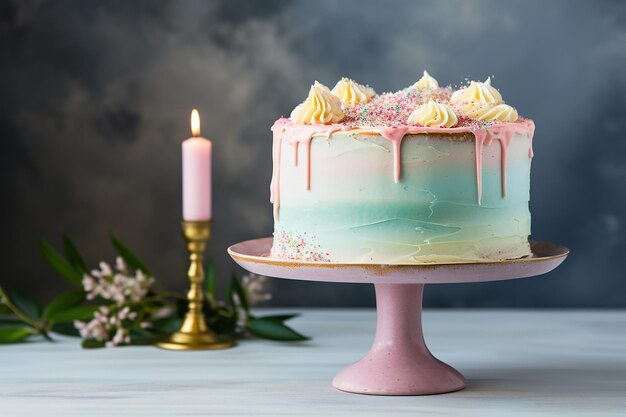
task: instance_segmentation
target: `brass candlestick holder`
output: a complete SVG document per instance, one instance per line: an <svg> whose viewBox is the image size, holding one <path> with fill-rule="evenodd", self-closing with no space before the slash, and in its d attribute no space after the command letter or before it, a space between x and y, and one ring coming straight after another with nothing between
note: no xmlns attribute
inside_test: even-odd
<svg viewBox="0 0 626 417"><path fill-rule="evenodd" d="M191 262L188 272L188 277L190 281L190 289L187 295L189 307L180 330L170 335L168 339L158 343L158 347L171 350L201 350L230 348L235 345L235 339L225 336L218 336L207 327L202 307L204 299L203 283L205 275L202 263L203 253L206 247L206 243L211 234L212 225L211 221L182 221L182 227L183 235L186 240Z"/></svg>

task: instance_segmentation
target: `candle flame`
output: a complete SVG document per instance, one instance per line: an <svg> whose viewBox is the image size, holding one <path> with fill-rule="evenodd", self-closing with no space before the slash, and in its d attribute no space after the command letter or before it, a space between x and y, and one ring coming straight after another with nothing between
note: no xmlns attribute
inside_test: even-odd
<svg viewBox="0 0 626 417"><path fill-rule="evenodd" d="M191 113L191 131L193 136L195 137L200 136L200 119L198 111L194 108Z"/></svg>

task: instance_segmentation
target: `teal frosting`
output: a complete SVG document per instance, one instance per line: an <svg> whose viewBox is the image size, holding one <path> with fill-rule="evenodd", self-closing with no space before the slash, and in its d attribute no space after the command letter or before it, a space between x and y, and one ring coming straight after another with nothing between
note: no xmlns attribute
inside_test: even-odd
<svg viewBox="0 0 626 417"><path fill-rule="evenodd" d="M340 262L406 263L451 260L483 260L520 257L529 254L530 214L528 209L530 164L527 136L514 136L509 148L506 162L507 196L503 197L501 148L497 139L482 149L482 200L478 202L474 142L467 135L463 138L440 135L418 135L404 137L401 150L401 178L396 184L393 177L393 158L390 141L379 136L352 136L347 133L334 133L330 139L314 137L311 147L311 188L305 189L306 163L301 159L296 167L290 152L293 146L284 139L281 166L280 199L279 216L275 225L275 242L273 253L281 257L307 258Z"/></svg>

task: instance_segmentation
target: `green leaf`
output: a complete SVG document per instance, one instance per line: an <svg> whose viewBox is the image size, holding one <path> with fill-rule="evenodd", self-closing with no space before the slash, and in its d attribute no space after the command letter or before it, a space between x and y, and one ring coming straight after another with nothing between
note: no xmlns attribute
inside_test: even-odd
<svg viewBox="0 0 626 417"><path fill-rule="evenodd" d="M63 293L51 301L46 307L41 317L45 320L55 320L57 314L64 311L77 306L85 301L85 293L81 290L76 290Z"/></svg>
<svg viewBox="0 0 626 417"><path fill-rule="evenodd" d="M64 322L71 322L75 320L92 320L94 313L98 310L98 306L86 305L71 308L66 310L60 311L56 313L53 319L57 322L61 323Z"/></svg>
<svg viewBox="0 0 626 417"><path fill-rule="evenodd" d="M25 341L26 338L35 334L33 329L29 327L22 325L8 325L4 326L0 326L0 344L17 343Z"/></svg>
<svg viewBox="0 0 626 417"><path fill-rule="evenodd" d="M5 315L13 315L13 312L4 304L0 304L0 316Z"/></svg>
<svg viewBox="0 0 626 417"><path fill-rule="evenodd" d="M52 328L52 332L67 336L77 337L81 337L79 331L75 328L73 324L69 322L64 322L66 323L55 323Z"/></svg>
<svg viewBox="0 0 626 417"><path fill-rule="evenodd" d="M28 295L19 291L15 291L11 293L11 298L16 306L30 318L36 321L40 318L41 313L41 309L37 301Z"/></svg>
<svg viewBox="0 0 626 417"><path fill-rule="evenodd" d="M18 318L10 318L8 319L1 319L0 322L0 327L13 326L17 325L22 326L30 326L25 323L20 319Z"/></svg>
<svg viewBox="0 0 626 417"><path fill-rule="evenodd" d="M228 308L233 312L234 316L238 316L238 313L234 299L234 296L235 292L231 282L231 284L227 289L226 294L226 298L225 303Z"/></svg>
<svg viewBox="0 0 626 417"><path fill-rule="evenodd" d="M105 342L93 339L86 339L82 342L81 346L86 349L102 348L106 346Z"/></svg>
<svg viewBox="0 0 626 417"><path fill-rule="evenodd" d="M266 320L270 320L274 321L278 323L283 323L291 319L299 316L299 314L295 313L297 314L289 314L275 315L271 315L259 317L260 318Z"/></svg>
<svg viewBox="0 0 626 417"><path fill-rule="evenodd" d="M243 288L235 272L232 273L230 286L229 293L229 301L235 309L234 296L235 293L237 295L241 303L242 308L247 312L249 312L250 306L247 294Z"/></svg>
<svg viewBox="0 0 626 417"><path fill-rule="evenodd" d="M77 248L73 242L68 236L64 234L63 237L63 242L65 255L67 259L76 269L83 273L87 272L87 268L84 261Z"/></svg>
<svg viewBox="0 0 626 417"><path fill-rule="evenodd" d="M304 341L309 340L309 338L299 333L275 319L261 317L263 318L253 318L249 320L246 327L250 332L258 337L278 341Z"/></svg>
<svg viewBox="0 0 626 417"><path fill-rule="evenodd" d="M39 243L41 254L51 267L61 276L71 283L77 285L82 285L82 274L75 268L53 248L49 244L42 240Z"/></svg>
<svg viewBox="0 0 626 417"><path fill-rule="evenodd" d="M232 334L235 332L237 321L237 316L233 310L219 305L216 309L211 311L208 315L205 311L205 318L209 327L215 332L219 334Z"/></svg>
<svg viewBox="0 0 626 417"><path fill-rule="evenodd" d="M182 324L182 319L177 317L168 317L164 318L158 319L152 322L153 328L157 332L168 334L178 330Z"/></svg>
<svg viewBox="0 0 626 417"><path fill-rule="evenodd" d="M117 252L131 268L142 271L145 275L151 275L148 269L133 252L132 252L114 236L111 234L111 241L114 247Z"/></svg>
<svg viewBox="0 0 626 417"><path fill-rule="evenodd" d="M157 341L157 336L153 333L148 330L139 328L130 328L130 345L148 345L152 344Z"/></svg>
<svg viewBox="0 0 626 417"><path fill-rule="evenodd" d="M205 291L209 299L213 302L215 299L216 277L216 266L213 258L210 257L206 259L204 266L205 274Z"/></svg>

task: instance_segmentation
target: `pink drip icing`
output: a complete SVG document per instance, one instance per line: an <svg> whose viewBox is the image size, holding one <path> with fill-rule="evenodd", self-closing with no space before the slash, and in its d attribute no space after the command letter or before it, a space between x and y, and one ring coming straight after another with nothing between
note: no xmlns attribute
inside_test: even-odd
<svg viewBox="0 0 626 417"><path fill-rule="evenodd" d="M401 172L401 143L404 137L407 133L410 127L406 126L405 127L391 128L379 128L378 133L392 142L394 162L394 179L395 183L398 183L400 178Z"/></svg>
<svg viewBox="0 0 626 417"><path fill-rule="evenodd" d="M298 156L299 146L299 142L295 142L293 145L294 151L294 165L297 166L298 166Z"/></svg>
<svg viewBox="0 0 626 417"><path fill-rule="evenodd" d="M500 139L501 147L501 167L502 189L502 195L504 199L507 195L507 158L508 150L510 143L512 139L512 136L507 136L507 137Z"/></svg>
<svg viewBox="0 0 626 417"><path fill-rule="evenodd" d="M530 159L534 156L533 147L533 139L535 127L533 120L528 120L524 120L527 122L527 132L529 139L529 151L528 153Z"/></svg>
<svg viewBox="0 0 626 417"><path fill-rule="evenodd" d="M528 155L531 159L534 154L532 144L535 126L532 120L526 119L511 123L496 123L484 129L472 130L467 126L451 128L442 128L419 126L379 127L357 127L353 128L338 124L330 125L301 125L292 123L289 119L279 119L271 129L274 133L273 156L273 172L271 184L271 201L274 205L274 217L277 221L280 204L280 173L281 143L284 138L294 146L294 164L298 166L298 148L300 143L306 143L306 164L305 189L310 190L311 166L311 146L312 138L316 135L323 135L328 140L332 134L338 131L349 131L356 134L360 133L379 134L392 142L394 167L394 181L398 183L401 175L401 144L404 137L408 134L433 133L473 133L475 137L475 148L477 187L477 200L480 205L482 194L482 147L491 145L494 140L499 140L501 145L502 196L506 198L506 176L508 148L514 135L528 135Z"/></svg>
<svg viewBox="0 0 626 417"><path fill-rule="evenodd" d="M280 204L280 166L282 142L280 135L285 129L283 128L279 130L278 128L274 129L275 125L272 129L274 134L273 147L273 171L270 186L270 201L273 205L273 212L274 220L278 221L278 212Z"/></svg>
<svg viewBox="0 0 626 417"><path fill-rule="evenodd" d="M508 149L513 138L516 134L528 136L529 143L528 154L531 159L533 155L532 146L532 140L534 132L534 123L530 120L524 120L520 123L514 124L500 124L492 126L486 130L475 130L474 133L476 140L476 163L477 177L478 203L481 204L482 184L482 146L491 144L494 139L500 140L501 149L501 161L502 197L505 198L507 194L507 167Z"/></svg>
<svg viewBox="0 0 626 417"><path fill-rule="evenodd" d="M482 149L485 143L485 139L487 138L487 131L483 130L474 131L475 141L475 159L476 163L475 166L476 170L477 188L477 200L479 205L481 204L482 190Z"/></svg>
<svg viewBox="0 0 626 417"><path fill-rule="evenodd" d="M310 176L311 166L311 149L312 135L311 135L306 142L306 157L307 163L306 167L305 188L306 190L310 190L310 180L311 174Z"/></svg>
<svg viewBox="0 0 626 417"><path fill-rule="evenodd" d="M327 139L335 132L346 129L344 125L301 125L293 124L287 119L280 119L273 125L272 130L274 134L273 153L273 173L270 188L270 200L273 204L274 208L274 220L277 221L279 216L280 198L280 170L282 141L285 139L294 147L294 164L298 166L298 151L300 143L305 143L306 149L305 186L306 190L310 190L311 152L311 144L313 136L318 135L325 135Z"/></svg>

